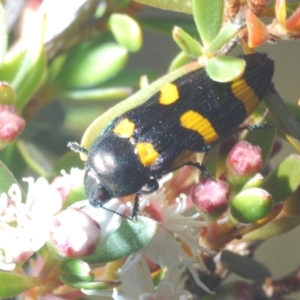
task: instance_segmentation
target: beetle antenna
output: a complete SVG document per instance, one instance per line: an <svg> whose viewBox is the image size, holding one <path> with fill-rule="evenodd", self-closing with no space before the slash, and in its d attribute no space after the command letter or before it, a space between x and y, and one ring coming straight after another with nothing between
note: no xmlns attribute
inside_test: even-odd
<svg viewBox="0 0 300 300"><path fill-rule="evenodd" d="M109 209L104 206L101 206L101 208L111 212L127 219L131 221L133 221L133 219L136 215L136 210L134 213L135 206L136 206L134 202L134 205L133 210L131 216L127 216L113 210Z"/></svg>
<svg viewBox="0 0 300 300"><path fill-rule="evenodd" d="M87 155L88 154L88 150L83 147L76 142L69 142L67 146L73 151L77 153L83 153Z"/></svg>

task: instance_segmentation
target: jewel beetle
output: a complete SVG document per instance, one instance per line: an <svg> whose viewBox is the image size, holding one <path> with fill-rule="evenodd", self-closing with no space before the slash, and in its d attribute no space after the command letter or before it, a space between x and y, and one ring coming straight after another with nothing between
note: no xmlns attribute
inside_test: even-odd
<svg viewBox="0 0 300 300"><path fill-rule="evenodd" d="M185 165L192 165L205 172L205 167L196 162L189 161L190 154L196 152L205 152L217 143L239 130L239 126L258 106L270 86L274 70L274 63L263 52L240 56L245 60L246 65L244 74L239 78L231 82L225 83L216 82L209 78L204 68L200 68L190 72L165 85L145 102L115 118L99 135L88 150L76 143L69 143L69 147L74 151L86 153L87 157L85 168L84 187L91 206L105 208L105 204L113 198L136 194L131 216L126 218L132 219L138 213L138 195L154 192L159 187L157 179Z"/></svg>

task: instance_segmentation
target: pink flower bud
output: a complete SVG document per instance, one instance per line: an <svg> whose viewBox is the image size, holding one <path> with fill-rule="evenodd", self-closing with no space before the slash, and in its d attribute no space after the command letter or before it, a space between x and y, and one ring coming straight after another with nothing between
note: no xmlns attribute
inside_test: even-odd
<svg viewBox="0 0 300 300"><path fill-rule="evenodd" d="M200 182L193 187L191 194L192 199L194 203L198 209L203 215L206 220L213 221L215 220L222 214L226 211L228 207L229 197L229 188L226 182L221 180L216 180L209 178L205 178Z"/></svg>
<svg viewBox="0 0 300 300"><path fill-rule="evenodd" d="M18 114L16 109L13 105L9 104L5 105L0 105L0 140L2 140L2 142L8 142L14 140L21 132L24 129L25 125L25 121Z"/></svg>
<svg viewBox="0 0 300 300"><path fill-rule="evenodd" d="M53 226L50 232L50 238L52 245L59 254L65 257L75 257L92 255L96 248L98 240L100 235L100 231L99 224L87 214L77 209L69 208L62 212L55 218Z"/></svg>
<svg viewBox="0 0 300 300"><path fill-rule="evenodd" d="M260 171L263 165L263 160L261 148L259 146L255 146L245 141L241 141L235 145L229 154L226 161L226 173L228 181L235 186L244 184L253 176Z"/></svg>

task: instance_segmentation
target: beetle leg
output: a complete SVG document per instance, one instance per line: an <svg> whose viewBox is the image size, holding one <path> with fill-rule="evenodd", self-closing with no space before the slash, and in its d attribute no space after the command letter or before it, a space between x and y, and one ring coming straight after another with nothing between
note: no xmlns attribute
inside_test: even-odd
<svg viewBox="0 0 300 300"><path fill-rule="evenodd" d="M251 130L264 129L269 129L274 128L274 126L276 125L267 123L264 123L260 124L252 125L248 125L241 127L240 126L238 130L249 130L253 131Z"/></svg>

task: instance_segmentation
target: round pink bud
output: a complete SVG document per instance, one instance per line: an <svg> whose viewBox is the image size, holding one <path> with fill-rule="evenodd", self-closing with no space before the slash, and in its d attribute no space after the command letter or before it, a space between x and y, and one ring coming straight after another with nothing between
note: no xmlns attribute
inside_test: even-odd
<svg viewBox="0 0 300 300"><path fill-rule="evenodd" d="M62 212L55 218L53 226L50 232L50 238L53 248L61 255L65 257L76 257L92 255L95 251L100 234L100 230L99 225L95 220L85 213L80 210L73 208L69 208Z"/></svg>
<svg viewBox="0 0 300 300"><path fill-rule="evenodd" d="M232 184L236 186L242 185L247 182L250 178L260 171L263 165L263 161L262 152L261 148L259 146L255 146L246 141L242 141L237 143L230 152L227 158L226 163L226 173L228 181Z"/></svg>
<svg viewBox="0 0 300 300"><path fill-rule="evenodd" d="M221 214L222 214L226 211L228 207L229 197L229 189L228 185L225 181L219 180L215 180L211 178L205 178L200 182L193 187L191 194L192 199L194 203L205 219L209 221L214 221L219 218Z"/></svg>
<svg viewBox="0 0 300 300"><path fill-rule="evenodd" d="M24 129L25 125L25 121L18 114L16 109L13 105L9 104L5 104L7 105L0 105L0 140L2 140L2 142L6 142L14 140L21 132Z"/></svg>

